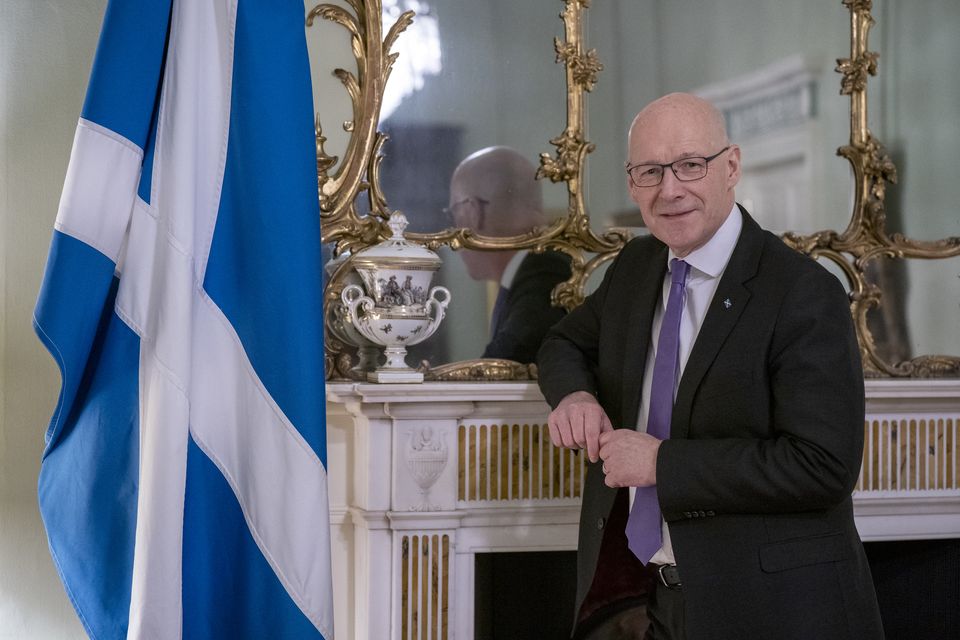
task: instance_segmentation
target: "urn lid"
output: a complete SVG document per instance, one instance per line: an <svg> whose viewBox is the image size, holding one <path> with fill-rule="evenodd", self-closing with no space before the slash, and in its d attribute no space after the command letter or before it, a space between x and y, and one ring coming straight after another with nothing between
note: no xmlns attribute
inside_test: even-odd
<svg viewBox="0 0 960 640"><path fill-rule="evenodd" d="M413 268L435 271L441 266L441 260L437 254L421 245L409 242L404 237L403 233L408 224L405 215L398 210L391 214L388 224L392 232L392 236L378 244L358 251L352 260L356 268Z"/></svg>

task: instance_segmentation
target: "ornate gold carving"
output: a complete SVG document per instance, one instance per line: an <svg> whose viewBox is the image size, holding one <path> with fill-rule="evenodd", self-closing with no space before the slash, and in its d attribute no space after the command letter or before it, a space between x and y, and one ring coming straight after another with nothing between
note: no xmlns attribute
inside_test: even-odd
<svg viewBox="0 0 960 640"><path fill-rule="evenodd" d="M323 186L329 179L327 173L338 161L338 156L329 156L324 149L324 144L327 139L323 134L320 118L318 113L315 120L315 130L319 194L322 199L323 195Z"/></svg>
<svg viewBox="0 0 960 640"><path fill-rule="evenodd" d="M886 229L885 199L886 184L897 182L897 169L882 145L867 128L867 77L877 74L878 54L867 50L868 33L874 23L870 0L844 0L843 4L851 11L851 56L838 60L837 71L842 74L840 93L851 97L851 126L849 144L838 149L837 153L851 162L855 183L855 197L853 211L847 228L841 233L824 230L808 236L787 233L782 237L788 245L813 257L825 257L841 267L849 284L851 308L857 331L866 376L928 377L960 375L960 357L941 355L925 355L901 362L887 362L881 357L867 321L868 312L883 305L883 291L867 279L866 270L871 260L912 258L939 259L960 255L960 236L934 241L918 241L897 233L890 235Z"/></svg>
<svg viewBox="0 0 960 640"><path fill-rule="evenodd" d="M841 95L848 95L866 90L867 75L876 75L878 66L878 54L873 52L866 52L855 59L837 59L838 65L836 70L844 75L841 85Z"/></svg>
<svg viewBox="0 0 960 640"><path fill-rule="evenodd" d="M562 135L550 140L550 144L557 146L557 158L553 158L547 153L540 154L540 167L537 172L537 178L549 178L553 183L569 181L577 176L581 160L585 155L594 149L594 145L588 145L578 132L567 129Z"/></svg>
<svg viewBox="0 0 960 640"><path fill-rule="evenodd" d="M562 62L571 70L575 84L581 87L586 91L592 91L597 81L597 75L603 68L594 49L581 54L577 45L573 43L564 43L559 38L555 38L554 43L557 62Z"/></svg>
<svg viewBox="0 0 960 640"><path fill-rule="evenodd" d="M872 8L872 0L843 0L843 5L854 12L869 12Z"/></svg>
<svg viewBox="0 0 960 640"><path fill-rule="evenodd" d="M960 255L960 238L953 237L935 241L919 241L886 230L885 199L886 184L897 182L896 168L880 141L867 128L867 82L878 70L878 54L867 49L868 32L874 23L871 0L842 0L850 12L851 56L837 59L841 94L850 96L850 140L837 153L851 162L855 184L854 208L845 231L822 230L807 236L789 232L782 237L789 246L809 255L829 260L840 267L849 286L851 310L857 329L866 375L922 377L960 375L960 357L941 355L921 356L905 362L886 362L881 358L867 323L867 312L883 305L883 292L865 276L871 261L883 259L941 259ZM354 118L343 126L352 133L344 158L331 176L338 159L324 154L322 130L317 122L318 167L324 241L335 242L335 254L359 250L388 236L384 222L390 212L379 182L380 150L386 138L376 130L383 89L397 54L389 53L394 42L413 19L409 11L390 27L383 40L380 0L347 0L354 13L333 5L319 4L308 15L308 25L318 16L337 23L348 29L357 66L356 74L340 69L333 71L350 93ZM558 63L564 64L567 88L567 121L562 133L550 140L557 153L540 153L539 178L567 184L568 197L567 215L546 227L513 237L484 237L462 228L427 234L407 234L408 238L435 250L441 246L487 251L508 249L557 250L571 254L573 275L553 291L553 302L570 309L582 302L587 279L597 268L614 257L630 237L617 229L598 236L591 230L582 187L587 155L595 148L585 137L585 96L594 86L602 66L593 50L584 51L583 17L590 0L563 0L564 40L554 42ZM536 376L536 369L504 361L470 361L434 368L422 367L428 380L529 379ZM327 376L351 377L351 358L344 354L344 345L327 337ZM337 299L349 264L344 263L328 283L324 300ZM367 191L372 216L360 217L353 203L362 191Z"/></svg>
<svg viewBox="0 0 960 640"><path fill-rule="evenodd" d="M341 25L350 32L352 51L357 64L356 73L338 68L332 72L342 82L351 100L353 118L343 124L344 130L351 133L343 160L333 175L328 175L337 158L318 157L322 234L326 242L335 242L337 254L352 247L367 246L388 235L377 219L389 217L378 187L374 187L379 159L379 151L385 138L377 129L384 88L397 55L391 52L394 42L413 20L413 11L404 12L382 40L382 5L380 0L347 0L353 13L342 7L330 4L318 4L307 14L306 23L310 27L318 17ZM364 190L370 191L372 216L361 218L355 208L356 197ZM318 147L322 136L319 122L317 122Z"/></svg>
<svg viewBox="0 0 960 640"><path fill-rule="evenodd" d="M383 88L396 55L388 53L394 41L410 23L413 15L408 12L391 28L380 46L380 1L347 0L354 13L332 5L320 4L308 14L308 26L317 16L338 23L350 32L353 52L357 62L357 75L337 68L334 73L346 87L353 105L353 120L344 126L353 132L343 160L334 176L328 175L337 159L321 154L321 131L318 122L317 131L323 241L334 242L336 255L374 244L387 235L384 221L390 212L379 182L380 149L386 138L376 130ZM405 237L435 250L441 246L481 250L528 249L538 253L550 248L572 255L573 276L553 292L553 302L570 309L583 301L585 283L595 269L613 257L629 238L625 231L612 231L599 236L591 230L582 191L586 157L595 147L585 139L585 92L592 90L603 67L594 50L583 50L583 13L590 5L590 0L563 0L565 6L560 16L564 23L565 40L555 42L558 63L564 63L567 88L567 122L562 134L549 141L557 148L556 156L541 153L538 177L566 183L568 191L567 216L544 228L513 237L484 237L466 229L450 229L433 234L409 233ZM499 360L457 362L432 369L427 365L421 366L427 380L522 380L536 378L535 367ZM327 338L327 376L351 378L351 359L343 354L346 345ZM336 300L344 285L343 280L349 268L345 263L328 281L324 301ZM361 191L368 191L373 215L360 218L353 204Z"/></svg>
<svg viewBox="0 0 960 640"><path fill-rule="evenodd" d="M360 381L365 380L365 375L352 369L353 364L351 356L347 350L347 346L334 338L333 339L327 331L325 338L325 374L328 379L350 379Z"/></svg>
<svg viewBox="0 0 960 640"><path fill-rule="evenodd" d="M433 381L458 381L481 380L495 381L504 380L531 380L536 379L536 364L522 364L508 360L496 359L475 359L452 363L431 368L428 363L424 362L419 370L423 372L426 380Z"/></svg>
<svg viewBox="0 0 960 640"><path fill-rule="evenodd" d="M575 87L589 92L593 89L597 81L597 76L603 68L594 49L583 51L582 20L583 10L589 8L590 4L589 0L565 0L566 4L565 9L560 15L565 25L565 42L555 37L554 44L556 55L556 62L565 64L567 71L568 93L568 100L576 97L573 92Z"/></svg>

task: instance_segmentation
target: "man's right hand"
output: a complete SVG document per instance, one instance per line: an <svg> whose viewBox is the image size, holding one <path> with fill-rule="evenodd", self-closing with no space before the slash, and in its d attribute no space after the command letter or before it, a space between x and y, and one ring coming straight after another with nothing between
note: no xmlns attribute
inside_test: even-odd
<svg viewBox="0 0 960 640"><path fill-rule="evenodd" d="M599 434L613 429L612 423L594 396L586 391L576 391L564 397L550 415L548 421L551 439L554 446L575 449L586 449L590 462L596 462L599 458Z"/></svg>

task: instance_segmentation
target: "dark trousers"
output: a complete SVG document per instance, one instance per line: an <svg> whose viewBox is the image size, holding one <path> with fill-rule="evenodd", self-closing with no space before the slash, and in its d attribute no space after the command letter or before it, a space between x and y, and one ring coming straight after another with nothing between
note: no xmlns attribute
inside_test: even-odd
<svg viewBox="0 0 960 640"><path fill-rule="evenodd" d="M683 621L684 601L682 590L670 589L657 581L654 590L650 594L647 604L621 611L609 617L585 635L577 637L583 640L685 640L685 633Z"/></svg>
<svg viewBox="0 0 960 640"><path fill-rule="evenodd" d="M684 621L684 600L683 591L679 589L672 589L657 581L654 591L650 595L647 606L647 614L650 622L643 640L686 640Z"/></svg>

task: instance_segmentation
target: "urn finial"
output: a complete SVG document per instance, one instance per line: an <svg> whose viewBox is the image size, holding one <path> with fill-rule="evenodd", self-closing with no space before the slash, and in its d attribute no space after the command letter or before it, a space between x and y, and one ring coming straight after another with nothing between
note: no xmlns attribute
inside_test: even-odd
<svg viewBox="0 0 960 640"><path fill-rule="evenodd" d="M401 211L397 210L390 215L388 222L388 226L391 230L392 234L390 240L397 241L404 241L404 232L409 223L405 215Z"/></svg>

